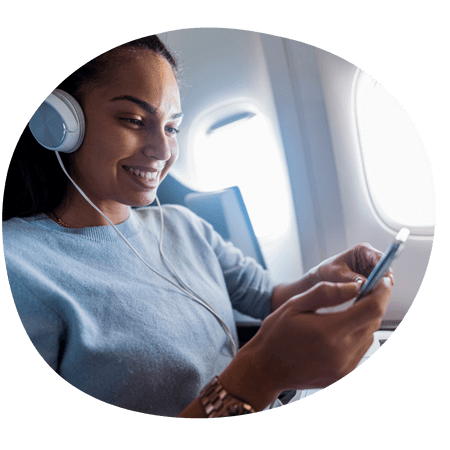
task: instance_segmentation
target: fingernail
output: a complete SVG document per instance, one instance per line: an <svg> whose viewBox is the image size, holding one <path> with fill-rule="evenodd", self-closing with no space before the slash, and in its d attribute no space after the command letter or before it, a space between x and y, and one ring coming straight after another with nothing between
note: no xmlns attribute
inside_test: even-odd
<svg viewBox="0 0 450 450"><path fill-rule="evenodd" d="M356 283L361 284L363 283L363 278L357 278L355 281Z"/></svg>

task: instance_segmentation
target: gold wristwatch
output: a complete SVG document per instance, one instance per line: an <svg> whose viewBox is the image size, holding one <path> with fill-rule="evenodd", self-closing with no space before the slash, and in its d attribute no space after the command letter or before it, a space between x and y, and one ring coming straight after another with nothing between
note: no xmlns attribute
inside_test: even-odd
<svg viewBox="0 0 450 450"><path fill-rule="evenodd" d="M211 382L204 387L200 393L199 397L205 413L208 418L233 416L254 413L255 411L250 405L235 397L229 394L216 376L212 380Z"/></svg>

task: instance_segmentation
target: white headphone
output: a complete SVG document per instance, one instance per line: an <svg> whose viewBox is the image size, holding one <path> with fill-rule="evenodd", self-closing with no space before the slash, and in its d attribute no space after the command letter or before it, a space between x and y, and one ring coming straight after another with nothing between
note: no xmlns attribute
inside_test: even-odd
<svg viewBox="0 0 450 450"><path fill-rule="evenodd" d="M85 132L85 121L82 109L78 102L71 95L64 91L55 89L41 105L35 113L29 122L29 127L34 137L43 147L47 149L65 153L71 153L77 150L80 146L84 138Z"/></svg>
<svg viewBox="0 0 450 450"><path fill-rule="evenodd" d="M211 305L210 305L182 281L172 265L165 256L162 249L162 244L164 224L162 208L157 197L156 198L160 213L161 226L159 250L165 264L170 266L171 271L179 284L174 282L151 267L131 245L117 228L105 215L86 195L70 176L66 170L59 154L60 152L67 153L75 152L81 145L85 134L85 123L84 116L81 106L71 95L64 91L55 89L47 98L38 109L29 122L30 129L35 139L45 148L56 152L56 156L63 171L74 186L91 206L102 215L131 249L148 268L176 287L186 295L206 308L219 322L230 340L233 357L237 352L237 346L228 327Z"/></svg>

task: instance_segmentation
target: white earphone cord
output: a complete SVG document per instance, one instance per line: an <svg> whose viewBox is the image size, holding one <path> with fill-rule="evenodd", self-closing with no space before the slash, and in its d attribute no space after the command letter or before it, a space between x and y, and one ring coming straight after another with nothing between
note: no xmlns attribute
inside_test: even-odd
<svg viewBox="0 0 450 450"><path fill-rule="evenodd" d="M160 238L159 245L159 250L164 263L169 265L172 272L180 285L178 285L151 267L138 253L118 229L102 211L90 200L68 174L60 157L59 152L55 152L60 165L63 171L74 186L88 203L97 211L101 214L114 229L122 239L146 266L155 273L170 283L181 291L190 298L194 300L203 306L214 315L224 330L230 340L233 356L235 356L237 352L237 346L228 327L215 310L210 305L183 282L172 265L163 253L162 246L163 231L164 225L163 212L158 198L156 195L156 199L159 209L161 224Z"/></svg>

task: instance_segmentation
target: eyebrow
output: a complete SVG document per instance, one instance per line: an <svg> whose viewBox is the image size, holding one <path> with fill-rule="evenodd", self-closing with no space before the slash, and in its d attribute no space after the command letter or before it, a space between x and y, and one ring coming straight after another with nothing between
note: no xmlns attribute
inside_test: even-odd
<svg viewBox="0 0 450 450"><path fill-rule="evenodd" d="M136 104L146 111L153 115L156 114L156 110L153 106L146 102L135 97L127 95L123 95L121 96L115 97L109 101L116 101L125 100L130 101ZM185 115L181 112L175 114L171 116L171 119L177 119L182 117Z"/></svg>

